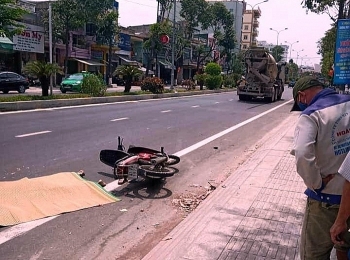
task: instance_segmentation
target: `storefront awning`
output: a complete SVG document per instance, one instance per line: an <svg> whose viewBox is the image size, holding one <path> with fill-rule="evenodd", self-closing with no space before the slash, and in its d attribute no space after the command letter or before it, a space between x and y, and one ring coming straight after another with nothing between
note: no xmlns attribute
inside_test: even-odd
<svg viewBox="0 0 350 260"><path fill-rule="evenodd" d="M74 59L77 61L81 63L87 64L89 66L104 66L106 65L97 61L91 60L90 60Z"/></svg>
<svg viewBox="0 0 350 260"><path fill-rule="evenodd" d="M160 61L162 60L158 61L161 65L162 65L167 69L171 69L173 67L171 63L166 61Z"/></svg>
<svg viewBox="0 0 350 260"><path fill-rule="evenodd" d="M8 37L4 36L0 36L0 49L9 50L13 50L13 46L14 44Z"/></svg>
<svg viewBox="0 0 350 260"><path fill-rule="evenodd" d="M118 55L130 56L131 55L131 51L122 50L118 50L118 51L113 52Z"/></svg>
<svg viewBox="0 0 350 260"><path fill-rule="evenodd" d="M139 66L139 63L136 61L134 61L127 59L124 57L118 55L119 58L129 65L138 66Z"/></svg>

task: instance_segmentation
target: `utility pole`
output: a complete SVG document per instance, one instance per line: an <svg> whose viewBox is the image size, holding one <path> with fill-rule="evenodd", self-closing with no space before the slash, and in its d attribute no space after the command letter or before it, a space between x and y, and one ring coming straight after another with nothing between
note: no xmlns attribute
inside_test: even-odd
<svg viewBox="0 0 350 260"><path fill-rule="evenodd" d="M52 13L51 1L49 1L49 11L48 9L49 15L49 61L52 65L53 61L52 46ZM50 94L52 97L53 93L53 88L52 90L53 82L53 78L51 73L50 76Z"/></svg>
<svg viewBox="0 0 350 260"><path fill-rule="evenodd" d="M172 49L172 60L171 77L171 84L170 89L174 89L174 79L175 73L174 69L175 57L175 39L176 21L176 0L173 0L174 5L173 22L172 40L171 51Z"/></svg>

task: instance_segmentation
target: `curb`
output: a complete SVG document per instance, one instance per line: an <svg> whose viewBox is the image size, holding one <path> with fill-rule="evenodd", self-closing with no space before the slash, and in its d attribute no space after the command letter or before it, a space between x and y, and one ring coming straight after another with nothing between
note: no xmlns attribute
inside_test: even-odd
<svg viewBox="0 0 350 260"><path fill-rule="evenodd" d="M48 100L34 101L29 101L7 102L0 102L0 112L4 112L24 110L38 109L42 109L55 107L74 106L93 104L109 103L138 100L155 99L175 97L188 96L208 94L213 94L225 92L233 92L237 90L233 89L221 89L219 90L206 90L189 92L173 93L155 94L133 95L102 97L83 98L69 99Z"/></svg>

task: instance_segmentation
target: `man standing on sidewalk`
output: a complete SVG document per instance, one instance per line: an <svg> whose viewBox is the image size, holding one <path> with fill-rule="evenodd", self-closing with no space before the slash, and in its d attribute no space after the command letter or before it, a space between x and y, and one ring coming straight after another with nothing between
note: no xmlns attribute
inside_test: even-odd
<svg viewBox="0 0 350 260"><path fill-rule="evenodd" d="M350 152L348 154L339 170L339 174L341 174L346 180L343 188L342 197L338 214L335 222L330 230L331 238L334 244L340 245L344 244L343 236L349 235L350 221ZM348 253L349 260L350 258L350 250Z"/></svg>
<svg viewBox="0 0 350 260"><path fill-rule="evenodd" d="M300 252L301 260L316 260L330 259L330 254L334 245L331 239L329 231L337 216L341 199L342 188L345 180L341 175L337 174L338 170L350 149L350 96L337 94L334 90L324 87L322 83L310 76L306 76L298 80L293 89L293 96L295 103L291 111L302 111L297 123L294 136L294 146L291 152L295 156L296 162L297 172L302 178L307 187L305 194L308 196L301 235L300 246ZM346 259L346 253L350 247L349 243L345 242L341 245L336 245L338 260Z"/></svg>

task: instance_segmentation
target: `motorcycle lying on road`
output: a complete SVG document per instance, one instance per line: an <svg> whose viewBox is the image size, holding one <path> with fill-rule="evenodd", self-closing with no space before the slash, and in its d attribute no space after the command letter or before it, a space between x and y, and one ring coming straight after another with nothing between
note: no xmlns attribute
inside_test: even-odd
<svg viewBox="0 0 350 260"><path fill-rule="evenodd" d="M180 158L177 156L168 154L164 152L164 147L161 147L160 151L148 148L135 146L130 145L126 152L126 150L123 144L123 139L118 135L118 150L112 150L106 149L100 151L100 161L105 164L113 168L113 174L115 179L118 179L120 184L127 182L130 180L135 180L139 178L144 178L162 179L173 176L178 170L173 167L168 167L180 163Z"/></svg>

